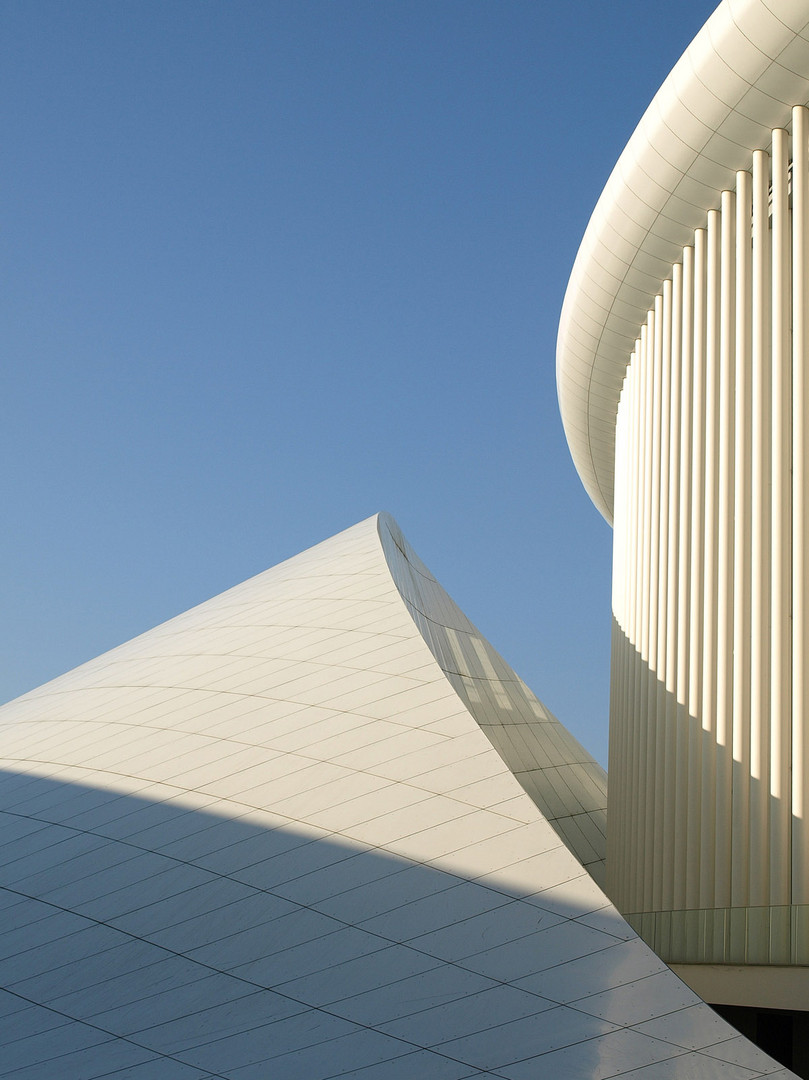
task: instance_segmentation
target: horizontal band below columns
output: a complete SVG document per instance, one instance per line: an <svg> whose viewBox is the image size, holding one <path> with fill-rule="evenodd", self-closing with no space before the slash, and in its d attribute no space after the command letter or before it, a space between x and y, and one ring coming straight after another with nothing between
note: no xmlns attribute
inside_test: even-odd
<svg viewBox="0 0 809 1080"><path fill-rule="evenodd" d="M769 907L743 907L630 913L623 915L636 932L667 964L809 965L809 905L785 905Z"/></svg>
<svg viewBox="0 0 809 1080"><path fill-rule="evenodd" d="M800 1009L809 999L809 968L772 965L750 965L746 966L702 964L694 965L678 965L672 965L672 970L692 989L704 999L714 1005L733 1005L745 1007L793 1010Z"/></svg>

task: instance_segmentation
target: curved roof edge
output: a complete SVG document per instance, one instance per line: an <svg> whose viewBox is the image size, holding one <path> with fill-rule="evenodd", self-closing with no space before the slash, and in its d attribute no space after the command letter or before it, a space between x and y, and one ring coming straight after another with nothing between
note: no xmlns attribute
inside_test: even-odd
<svg viewBox="0 0 809 1080"><path fill-rule="evenodd" d="M737 170L750 168L752 150L769 147L772 128L789 126L792 106L809 103L809 4L802 0L723 0L678 62L647 109L610 176L588 224L569 281L562 310L557 347L557 387L564 428L574 462L589 496L608 521L612 518L615 420L622 381L639 328L660 287L710 208L717 207L721 190L733 187Z"/></svg>
<svg viewBox="0 0 809 1080"><path fill-rule="evenodd" d="M605 880L607 776L603 768L525 684L449 596L410 545L392 516L382 512L377 518L380 541L394 584L427 646L453 689L516 779L568 849L603 889Z"/></svg>

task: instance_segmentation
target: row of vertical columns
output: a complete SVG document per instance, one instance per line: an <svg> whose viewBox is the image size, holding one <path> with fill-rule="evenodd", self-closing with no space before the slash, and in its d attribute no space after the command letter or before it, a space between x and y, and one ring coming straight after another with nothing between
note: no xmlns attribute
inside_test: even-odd
<svg viewBox="0 0 809 1080"><path fill-rule="evenodd" d="M780 129L773 133L772 152L756 151L750 172L737 173L735 191L724 192L663 286L639 333L622 389L616 428L613 664L607 881L615 901L626 912L809 903L809 767L803 718L809 715L809 399L805 366L809 355L809 115L803 107L793 110L793 138Z"/></svg>

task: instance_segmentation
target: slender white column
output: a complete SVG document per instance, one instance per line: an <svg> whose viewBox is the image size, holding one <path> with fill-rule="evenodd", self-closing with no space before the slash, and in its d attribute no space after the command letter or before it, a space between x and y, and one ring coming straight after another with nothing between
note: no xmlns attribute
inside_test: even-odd
<svg viewBox="0 0 809 1080"><path fill-rule="evenodd" d="M654 697L651 704L654 714L654 737L653 785L650 810L653 826L652 842L646 853L649 881L647 889L649 910L660 910L662 896L662 872L667 850L665 824L665 787L667 732L666 727L666 651L667 607L670 572L669 560L670 460L672 299L672 281L663 282L660 307L660 442L658 484L659 521L658 526L658 579L655 622L657 627L655 661Z"/></svg>
<svg viewBox="0 0 809 1080"><path fill-rule="evenodd" d="M624 700L625 706L620 728L621 738L618 753L618 788L608 828L615 836L615 865L607 868L613 887L612 894L625 910L629 910L630 900L628 885L632 836L631 831L635 794L634 769L637 735L636 727L637 685L640 670L639 645L639 631L641 594L640 565L642 554L643 522L642 518L643 472L643 411L642 394L645 381L645 326L635 344L635 349L628 374L628 402L631 416L629 462L630 472L629 496L631 509L627 562L628 568L626 625L623 643L625 680Z"/></svg>
<svg viewBox="0 0 809 1080"><path fill-rule="evenodd" d="M643 767L642 830L639 862L642 910L651 910L657 802L656 781L656 769L658 734L657 702L660 677L658 649L660 611L659 610L660 582L663 566L661 558L662 509L661 474L664 389L663 383L663 299L660 294L655 298L654 312L652 413L652 451L649 525L651 533L649 567L647 693L645 708L646 753Z"/></svg>
<svg viewBox="0 0 809 1080"><path fill-rule="evenodd" d="M770 761L770 904L789 904L791 893L791 796L790 792L791 724L791 476L791 381L790 305L791 295L790 264L790 228L788 182L788 133L777 128L773 133L772 156L772 276L771 334L772 420L771 556L772 576L771 596Z"/></svg>
<svg viewBox="0 0 809 1080"><path fill-rule="evenodd" d="M719 464L720 281L720 215L715 209L707 215L707 236L704 383L705 405L704 455L702 645L699 715L702 733L701 746L701 790L699 876L699 907L712 907L714 894L716 786L716 652L717 628L717 508Z"/></svg>
<svg viewBox="0 0 809 1080"><path fill-rule="evenodd" d="M711 903L719 907L730 907L731 879L732 706L733 620L733 564L734 500L733 479L735 363L735 194L725 190L721 200L721 254L719 352L718 449L716 600L717 625L716 636L715 809L715 844L714 865L716 869L715 890Z"/></svg>
<svg viewBox="0 0 809 1080"><path fill-rule="evenodd" d="M705 536L704 518L705 436L705 387L707 235L705 230L699 229L695 231L694 258L694 286L692 415L691 566L689 653L688 712L689 745L688 752L688 808L687 848L691 855L686 864L686 907L698 907L700 900L699 880L700 874L699 852L701 848L702 734L700 715L702 696L702 664L704 605L704 565L703 548Z"/></svg>
<svg viewBox="0 0 809 1080"><path fill-rule="evenodd" d="M629 842L628 827L631 813L634 722L635 695L638 585L637 565L638 547L640 542L638 457L640 450L638 431L639 416L638 397L641 374L641 337L636 342L626 377L627 437L627 525L625 551L625 612L621 635L623 683L622 699L623 705L616 728L616 751L610 762L615 764L613 794L608 821L608 843L607 878L609 894L628 911L627 883Z"/></svg>
<svg viewBox="0 0 809 1080"><path fill-rule="evenodd" d="M619 625L615 628L617 660L621 689L619 701L610 718L609 767L616 779L607 826L607 889L614 896L623 875L622 864L622 834L626 780L626 767L627 713L631 696L629 692L629 680L631 672L631 659L627 644L631 630L631 606L630 601L632 581L627 564L634 539L634 505L632 473L626 475L626 519L624 533L624 584L622 592L622 609ZM620 410L628 422L631 412L631 398L635 357L633 354L625 379ZM627 466L634 451L631 441L631 423L627 422L625 428L629 442L626 451Z"/></svg>
<svg viewBox="0 0 809 1080"><path fill-rule="evenodd" d="M625 563L629 521L627 457L628 385L630 380L628 371L624 381L616 419L615 466L615 509L613 535L613 604L609 741L609 768L616 778L616 785L622 786L619 746L623 736L625 673L625 660L624 631L626 616L626 585L627 577ZM613 881L611 875L616 868L615 831L612 826L615 816L613 806L607 832L607 889L611 888Z"/></svg>
<svg viewBox="0 0 809 1080"><path fill-rule="evenodd" d="M770 401L771 397L769 291L770 272L769 215L769 158L765 151L756 151L753 156L752 334L752 366L751 589L750 818L749 903L760 907L769 903L769 767L770 549Z"/></svg>
<svg viewBox="0 0 809 1080"><path fill-rule="evenodd" d="M622 824L625 819L627 728L631 697L629 690L633 669L631 641L632 627L632 589L634 578L628 563L636 543L635 486L632 466L635 450L633 434L635 412L634 397L637 354L633 354L625 378L619 408L616 436L616 497L620 512L620 522L616 512L614 540L615 567L614 588L613 662L614 696L610 719L610 767L615 777L614 799L608 823L607 854L608 888L614 889L622 874L623 841L621 835Z"/></svg>
<svg viewBox="0 0 809 1080"><path fill-rule="evenodd" d="M627 879L629 871L630 827L634 794L632 787L636 733L635 714L637 700L636 681L640 663L637 649L640 584L638 571L642 542L641 500L642 492L640 463L642 459L642 408L640 398L643 382L643 348L645 334L636 340L634 352L628 375L628 404L630 411L629 472L630 525L627 558L627 607L626 632L623 639L625 683L624 699L625 707L621 722L622 743L619 751L620 755L619 789L616 799L616 846L619 853L616 871L622 903L628 905Z"/></svg>
<svg viewBox="0 0 809 1080"><path fill-rule="evenodd" d="M674 264L671 289L670 402L668 501L668 527L666 620L665 637L665 691L663 803L664 842L660 844L659 894L656 898L656 910L664 910L673 907L674 885L674 864L672 843L677 827L675 807L679 768L677 756L677 683L679 671L678 644L678 599L680 588L680 566L678 552L681 510L680 458L681 450L683 271L681 264Z"/></svg>
<svg viewBox="0 0 809 1080"><path fill-rule="evenodd" d="M803 106L793 110L792 187L793 221L793 272L792 287L793 364L792 368L793 408L792 490L793 494L793 550L792 749L792 854L793 876L791 903L809 904L809 743L805 728L809 721L809 542L809 467L809 384L805 367L809 362L809 111Z"/></svg>
<svg viewBox="0 0 809 1080"><path fill-rule="evenodd" d="M688 699L690 672L690 631L692 480L693 413L694 249L688 246L683 249L681 348L681 425L679 502L680 516L677 547L678 569L677 681L676 756L678 767L675 794L675 826L673 848L673 910L685 908L688 854L689 766L688 755L691 723L688 710Z"/></svg>
<svg viewBox="0 0 809 1080"><path fill-rule="evenodd" d="M752 276L751 259L752 177L746 172L738 172L736 179L736 222L735 405L734 430L733 585L734 600L733 617L733 705L732 728L733 767L731 868L731 904L738 907L747 906L749 899L749 871L750 681L750 633L751 568L750 559L751 506L751 380L752 376L751 337Z"/></svg>
<svg viewBox="0 0 809 1080"><path fill-rule="evenodd" d="M655 378L654 361L655 315L653 310L648 313L643 341L644 357L643 419L644 427L642 454L643 470L643 497L642 502L643 548L641 573L640 640L635 717L637 733L634 768L636 798L633 807L631 859L630 864L632 899L632 910L642 910L643 896L643 878L641 870L641 855L645 832L648 780L647 761L648 734L647 715L648 688L650 676L649 653L651 579L653 558L652 547L652 494Z"/></svg>

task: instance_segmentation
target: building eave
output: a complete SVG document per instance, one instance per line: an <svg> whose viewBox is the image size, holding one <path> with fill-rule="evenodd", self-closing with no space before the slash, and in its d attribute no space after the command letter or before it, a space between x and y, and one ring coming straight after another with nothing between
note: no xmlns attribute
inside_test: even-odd
<svg viewBox="0 0 809 1080"><path fill-rule="evenodd" d="M640 325L660 288L710 209L718 206L721 190L734 187L736 171L749 168L753 149L768 147L772 128L789 126L791 106L809 103L809 9L799 0L724 0L702 28L653 99L613 170L588 224L571 273L561 314L557 348L557 384L561 414L572 457L589 496L608 522L612 520L615 421L623 378Z"/></svg>

